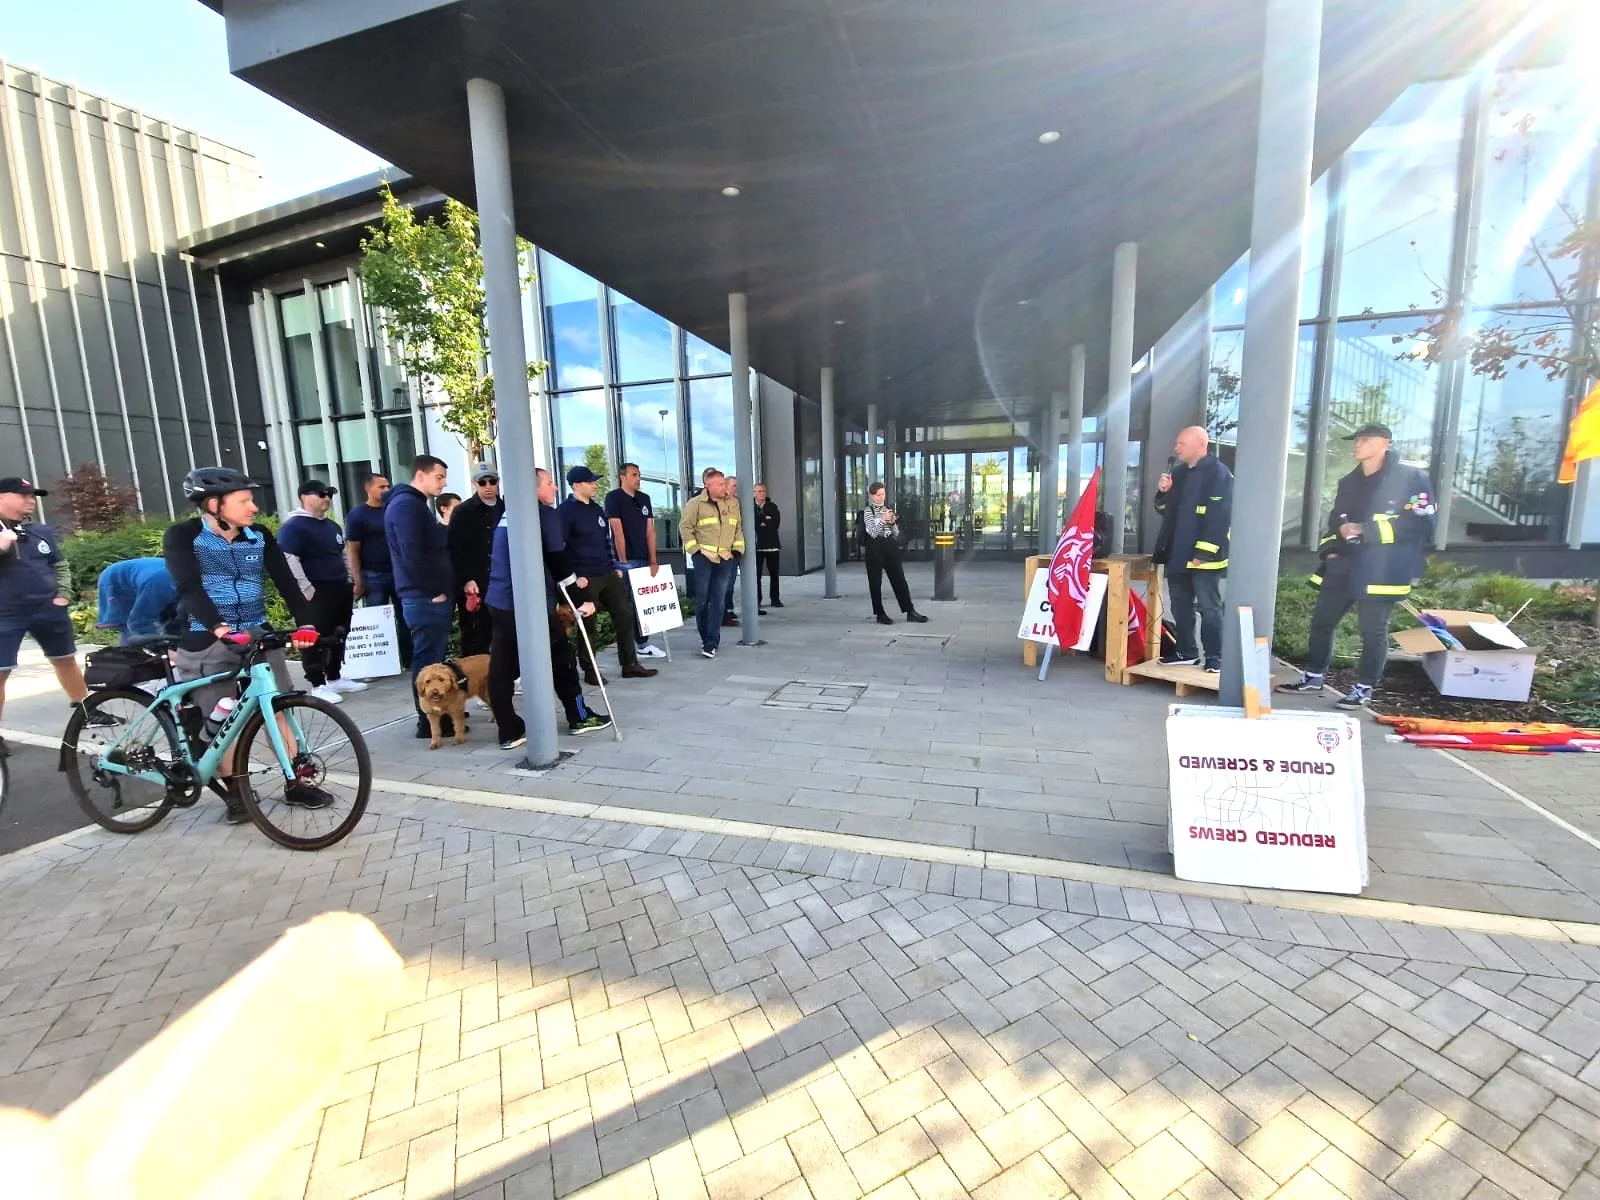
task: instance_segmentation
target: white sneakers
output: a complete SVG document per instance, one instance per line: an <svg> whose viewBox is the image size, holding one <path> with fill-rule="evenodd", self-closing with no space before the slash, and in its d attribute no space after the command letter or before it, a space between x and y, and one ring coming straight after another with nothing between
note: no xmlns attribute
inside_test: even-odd
<svg viewBox="0 0 1600 1200"><path fill-rule="evenodd" d="M339 691L335 689L330 685L323 685L310 690L309 695L326 703L337 705L343 703L343 698Z"/></svg>
<svg viewBox="0 0 1600 1200"><path fill-rule="evenodd" d="M368 689L369 685L365 682L353 679L336 679L328 682L326 686L334 691L347 694L362 692Z"/></svg>
<svg viewBox="0 0 1600 1200"><path fill-rule="evenodd" d="M667 656L663 649L653 644L647 644L643 646L636 646L637 655L642 658L666 658Z"/></svg>

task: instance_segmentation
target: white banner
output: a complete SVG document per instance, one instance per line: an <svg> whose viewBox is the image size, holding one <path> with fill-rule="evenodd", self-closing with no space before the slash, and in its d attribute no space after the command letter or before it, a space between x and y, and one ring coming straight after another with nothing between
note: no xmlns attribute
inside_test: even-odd
<svg viewBox="0 0 1600 1200"><path fill-rule="evenodd" d="M1048 598L1048 568L1040 568L1034 575L1018 634L1018 639L1053 645L1058 645L1053 615ZM1095 573L1090 575L1083 625L1078 642L1071 649L1086 652L1090 647L1105 599L1108 577L1104 574Z"/></svg>
<svg viewBox="0 0 1600 1200"><path fill-rule="evenodd" d="M398 675L401 669L393 604L355 608L345 646L343 673L349 678L368 679Z"/></svg>
<svg viewBox="0 0 1600 1200"><path fill-rule="evenodd" d="M642 632L648 636L682 627L684 623L679 601L678 589L671 569L662 569L653 577L648 566L629 569L628 575L636 612Z"/></svg>
<svg viewBox="0 0 1600 1200"><path fill-rule="evenodd" d="M1283 710L1252 721L1238 709L1173 705L1167 721L1170 795L1170 840L1177 878L1237 886L1357 894L1366 886L1368 875L1360 723L1349 715Z"/></svg>

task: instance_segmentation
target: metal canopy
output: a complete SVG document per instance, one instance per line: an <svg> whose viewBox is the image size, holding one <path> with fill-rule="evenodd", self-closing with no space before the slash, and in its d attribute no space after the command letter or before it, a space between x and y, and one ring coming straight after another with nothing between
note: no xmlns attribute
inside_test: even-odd
<svg viewBox="0 0 1600 1200"><path fill-rule="evenodd" d="M1031 409L1039 394L1064 387L1068 345L1088 345L1090 411L1104 390L1112 248L1125 239L1140 242L1136 355L1146 350L1247 247L1263 0L586 0L229 0L224 6L234 72L447 193L470 200L473 190L464 83L477 74L499 81L507 93L518 232L711 342L727 346L727 293L748 292L753 365L784 384L814 394L820 366L837 367L842 401L909 423ZM1315 169L1322 170L1413 80L1460 69L1486 49L1527 6L1497 0L1327 0Z"/></svg>

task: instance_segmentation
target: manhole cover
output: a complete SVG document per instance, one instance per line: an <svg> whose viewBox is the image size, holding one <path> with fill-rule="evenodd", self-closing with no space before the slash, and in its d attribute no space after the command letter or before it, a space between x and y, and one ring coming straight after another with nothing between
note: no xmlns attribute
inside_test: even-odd
<svg viewBox="0 0 1600 1200"><path fill-rule="evenodd" d="M943 649L953 635L902 633L894 636L888 644L892 646L901 645L926 648Z"/></svg>
<svg viewBox="0 0 1600 1200"><path fill-rule="evenodd" d="M763 702L764 706L789 709L845 713L859 700L866 690L867 685L835 682L790 681L777 689Z"/></svg>

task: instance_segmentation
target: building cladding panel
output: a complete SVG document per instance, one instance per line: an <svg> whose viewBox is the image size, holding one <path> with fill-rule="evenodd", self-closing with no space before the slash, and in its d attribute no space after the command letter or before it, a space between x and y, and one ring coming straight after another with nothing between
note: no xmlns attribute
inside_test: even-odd
<svg viewBox="0 0 1600 1200"><path fill-rule="evenodd" d="M267 474L265 422L245 324L242 334L233 312L226 315L233 359L230 371L215 280L178 253L179 238L257 207L258 172L252 155L32 71L0 62L0 475L25 474L46 487L86 463L98 463L114 482L136 485L145 514L162 517L178 508L177 483L192 465L218 463ZM245 302L229 293L228 308Z"/></svg>

